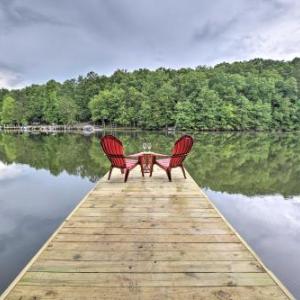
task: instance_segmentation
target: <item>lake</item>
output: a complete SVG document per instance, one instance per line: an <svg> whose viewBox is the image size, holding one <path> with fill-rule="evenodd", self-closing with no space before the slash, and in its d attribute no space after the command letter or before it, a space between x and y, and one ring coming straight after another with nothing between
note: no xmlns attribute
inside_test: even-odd
<svg viewBox="0 0 300 300"><path fill-rule="evenodd" d="M300 299L300 259L299 255L300 243L300 133L255 133L202 133L195 135L196 144L186 162L188 171L229 221L261 258L268 268L272 270L296 297ZM94 135L88 136L77 134L60 134L0 133L0 293L4 290L81 199L108 170L109 164L99 147L99 137ZM168 153L178 135L149 132L115 132L121 138L128 154L141 151L143 142L150 141L154 152Z"/></svg>

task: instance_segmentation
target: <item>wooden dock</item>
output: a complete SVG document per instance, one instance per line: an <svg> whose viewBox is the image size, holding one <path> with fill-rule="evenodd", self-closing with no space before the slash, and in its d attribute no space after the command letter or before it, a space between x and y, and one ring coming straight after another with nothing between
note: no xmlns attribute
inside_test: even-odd
<svg viewBox="0 0 300 300"><path fill-rule="evenodd" d="M0 299L20 300L57 299L139 299L143 300L186 299L205 299L222 300L245 299L294 299L291 295L273 274L266 268L255 254L228 223L209 200L190 176L185 181L179 169L173 172L173 182L169 183L164 172L156 168L152 178L142 178L137 167L129 176L129 181L125 184L118 171L113 172L111 181L107 181L106 177L100 180L96 186L79 204L4 293Z"/></svg>

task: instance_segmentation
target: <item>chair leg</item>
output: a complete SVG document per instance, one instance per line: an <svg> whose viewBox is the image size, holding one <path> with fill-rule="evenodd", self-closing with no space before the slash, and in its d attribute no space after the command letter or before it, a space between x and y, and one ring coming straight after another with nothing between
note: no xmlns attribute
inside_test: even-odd
<svg viewBox="0 0 300 300"><path fill-rule="evenodd" d="M110 170L108 176L108 180L110 180L113 168L113 166L110 166Z"/></svg>
<svg viewBox="0 0 300 300"><path fill-rule="evenodd" d="M171 170L166 170L166 172L170 183L172 181L171 174Z"/></svg>
<svg viewBox="0 0 300 300"><path fill-rule="evenodd" d="M150 177L152 177L153 169L153 163L150 168Z"/></svg>
<svg viewBox="0 0 300 300"><path fill-rule="evenodd" d="M186 179L186 175L185 170L183 165L181 165L181 168L185 179Z"/></svg>
<svg viewBox="0 0 300 300"><path fill-rule="evenodd" d="M130 171L127 169L126 168L125 175L124 182L128 182L127 181L129 174Z"/></svg>
<svg viewBox="0 0 300 300"><path fill-rule="evenodd" d="M124 169L119 169L121 170L121 174L124 174Z"/></svg>
<svg viewBox="0 0 300 300"><path fill-rule="evenodd" d="M142 163L140 166L141 167L141 171L143 178L144 176L144 171Z"/></svg>

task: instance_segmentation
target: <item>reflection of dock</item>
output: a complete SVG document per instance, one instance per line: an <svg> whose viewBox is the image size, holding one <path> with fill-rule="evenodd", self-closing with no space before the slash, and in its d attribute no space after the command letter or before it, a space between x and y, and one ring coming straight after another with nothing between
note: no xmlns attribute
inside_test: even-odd
<svg viewBox="0 0 300 300"><path fill-rule="evenodd" d="M174 171L173 182L169 183L163 171L155 169L153 178L141 178L137 167L130 175L128 183L124 184L120 175L115 171L110 182L104 178L97 185L82 201L27 266L3 295L7 299L216 299L286 299L293 298L283 286L262 264L252 251L231 227L202 192L190 176L184 181L180 170Z"/></svg>

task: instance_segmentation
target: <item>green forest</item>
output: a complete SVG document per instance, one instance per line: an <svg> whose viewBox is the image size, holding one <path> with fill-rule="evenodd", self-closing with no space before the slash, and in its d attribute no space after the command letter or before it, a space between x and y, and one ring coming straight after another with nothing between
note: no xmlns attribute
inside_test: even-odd
<svg viewBox="0 0 300 300"><path fill-rule="evenodd" d="M300 130L300 58L296 58L291 61L283 61L255 59L249 61L219 64L213 67L201 66L194 68L182 68L177 70L161 68L153 71L146 69L141 69L131 72L124 70L118 70L110 76L99 75L93 72L75 79L66 80L62 83L52 80L44 84L34 84L25 88L12 90L0 89L0 121L2 125L55 124L69 125L79 123L90 122L101 126L118 127L136 127L144 129L161 129L169 127L186 130L284 130Z"/></svg>

